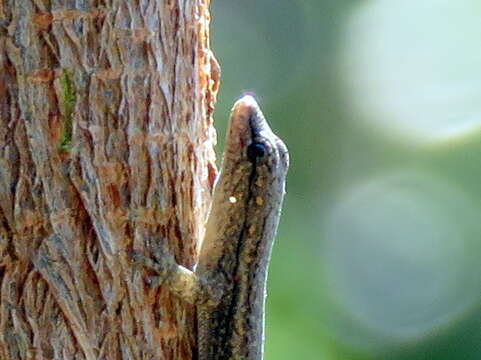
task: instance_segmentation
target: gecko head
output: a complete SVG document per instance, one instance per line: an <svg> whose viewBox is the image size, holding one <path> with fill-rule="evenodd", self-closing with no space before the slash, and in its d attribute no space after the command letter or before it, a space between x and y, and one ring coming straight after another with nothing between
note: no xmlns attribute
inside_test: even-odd
<svg viewBox="0 0 481 360"><path fill-rule="evenodd" d="M285 144L273 133L257 103L253 95L247 93L235 103L232 110L231 117L226 143L226 155L235 160L240 167L247 163L256 166L266 165L272 167L280 167L285 172L288 166L288 153Z"/></svg>
<svg viewBox="0 0 481 360"><path fill-rule="evenodd" d="M284 186L288 165L288 154L285 145L271 130L253 96L244 94L235 104L232 110L226 139L222 169L214 190L212 206L201 251L198 270L210 272L219 271L219 267L226 266L231 270L222 270L228 274L235 270L228 267L236 263L235 258L242 242L260 245L258 255L266 259L275 234L284 192Z"/></svg>

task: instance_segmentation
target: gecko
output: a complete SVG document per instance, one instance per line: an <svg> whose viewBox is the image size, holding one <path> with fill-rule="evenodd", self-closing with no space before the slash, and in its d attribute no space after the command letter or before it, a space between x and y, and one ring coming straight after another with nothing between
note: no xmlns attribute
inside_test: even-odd
<svg viewBox="0 0 481 360"><path fill-rule="evenodd" d="M289 161L287 148L281 139L273 133L253 96L245 95L234 104L229 122L221 171L214 188L212 204L206 226L204 239L201 244L198 262L193 271L177 264L173 255L162 245L154 252L153 257L136 254L135 261L154 272L149 281L152 286L164 285L188 302L197 305L198 360L259 360L263 359L264 323L267 273L285 191L285 184Z"/></svg>

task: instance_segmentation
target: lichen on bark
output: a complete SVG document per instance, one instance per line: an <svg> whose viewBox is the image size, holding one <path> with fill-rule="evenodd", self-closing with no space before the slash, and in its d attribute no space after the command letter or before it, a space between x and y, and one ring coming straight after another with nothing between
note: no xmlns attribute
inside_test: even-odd
<svg viewBox="0 0 481 360"><path fill-rule="evenodd" d="M76 99L75 86L72 78L67 69L64 69L62 74L60 78L61 89L61 93L62 119L63 126L60 143L60 150L66 152L70 151L72 145L73 127L73 112L75 107Z"/></svg>

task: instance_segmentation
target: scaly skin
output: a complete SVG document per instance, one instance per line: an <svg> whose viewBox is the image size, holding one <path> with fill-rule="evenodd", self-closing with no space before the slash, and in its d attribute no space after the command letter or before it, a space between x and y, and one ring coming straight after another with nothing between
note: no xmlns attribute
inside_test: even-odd
<svg viewBox="0 0 481 360"><path fill-rule="evenodd" d="M214 191L213 202L197 266L194 272L177 265L172 256L164 250L158 250L154 260L142 258L142 263L157 272L161 282L188 301L197 305L198 313L198 334L199 360L259 360L263 358L264 316L267 271L280 214L288 165L288 153L284 143L271 131L253 96L246 95L236 102L232 111L226 143L222 170Z"/></svg>

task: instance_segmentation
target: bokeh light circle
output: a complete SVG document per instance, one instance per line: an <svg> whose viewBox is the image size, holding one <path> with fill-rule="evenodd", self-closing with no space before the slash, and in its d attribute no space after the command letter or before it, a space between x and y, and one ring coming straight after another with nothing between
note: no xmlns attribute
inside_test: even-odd
<svg viewBox="0 0 481 360"><path fill-rule="evenodd" d="M400 0L396 1L374 1L364 2L351 13L343 41L339 73L342 79L347 100L356 118L364 120L367 124L377 126L393 136L425 143L429 143L454 139L476 132L481 132L481 71L481 48L478 43L481 36L481 22L479 18L481 2L473 0L462 1L432 0Z"/></svg>
<svg viewBox="0 0 481 360"><path fill-rule="evenodd" d="M345 313L352 317L359 326L373 332L382 338L390 338L394 341L406 341L428 335L458 319L480 300L479 285L481 266L477 256L480 252L479 208L475 207L466 194L428 174L413 172L400 172L374 178L354 186L343 194L326 218L324 229L325 242L323 246L321 260L328 285L328 291Z"/></svg>

